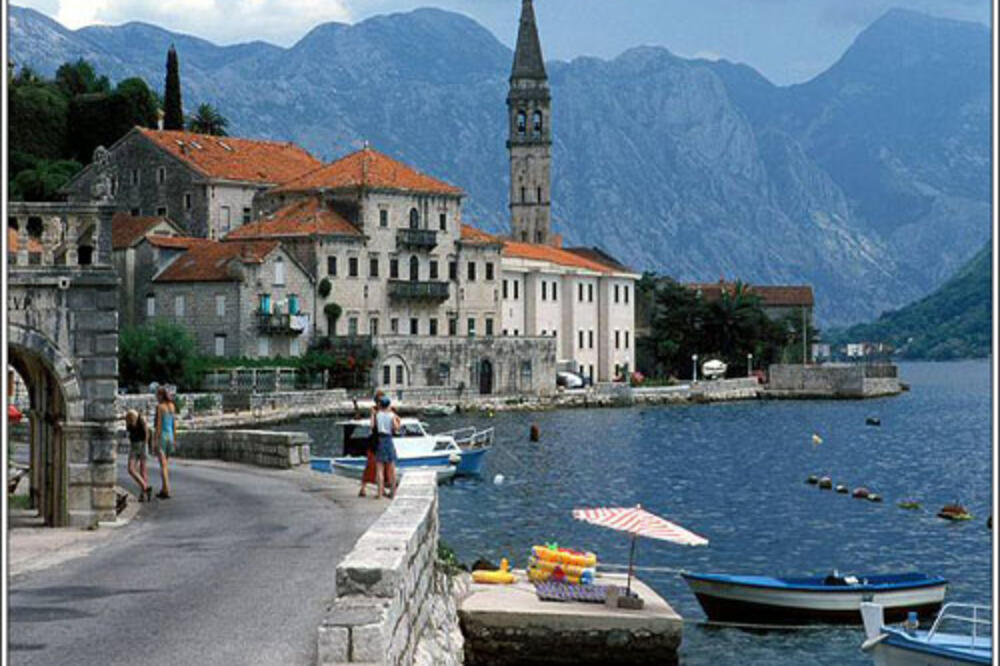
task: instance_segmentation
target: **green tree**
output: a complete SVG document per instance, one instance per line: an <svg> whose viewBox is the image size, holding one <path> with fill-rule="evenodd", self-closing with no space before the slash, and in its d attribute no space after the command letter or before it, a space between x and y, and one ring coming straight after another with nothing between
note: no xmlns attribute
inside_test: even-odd
<svg viewBox="0 0 1000 666"><path fill-rule="evenodd" d="M342 307L338 304L334 302L324 305L324 313L328 320L328 335L333 337L336 326L336 323L342 313Z"/></svg>
<svg viewBox="0 0 1000 666"><path fill-rule="evenodd" d="M164 128L168 130L184 130L184 116L182 106L178 59L175 47L171 45L167 55L166 68L166 76L164 94Z"/></svg>
<svg viewBox="0 0 1000 666"><path fill-rule="evenodd" d="M64 157L67 143L67 124L68 100L59 88L51 82L39 79L29 68L22 68L15 78L9 92L8 102L9 122L8 137L10 150L32 155L37 158L56 159Z"/></svg>
<svg viewBox="0 0 1000 666"><path fill-rule="evenodd" d="M9 191L11 200L32 201L57 201L61 199L59 189L76 173L83 167L80 163L70 160L37 160L32 167L20 170L14 177L11 183Z"/></svg>
<svg viewBox="0 0 1000 666"><path fill-rule="evenodd" d="M94 150L98 145L110 146L136 126L153 127L156 123L157 105L155 95L141 78L129 78L121 81L110 94L92 93L77 95L70 104L71 154L76 160L86 163L90 161Z"/></svg>
<svg viewBox="0 0 1000 666"><path fill-rule="evenodd" d="M204 134L219 136L227 136L226 128L228 125L228 120L220 114L211 104L203 103L198 106L196 114L188 120L187 129L193 132Z"/></svg>
<svg viewBox="0 0 1000 666"><path fill-rule="evenodd" d="M81 58L74 63L65 63L58 68L55 77L55 84L63 93L67 99L71 99L77 95L93 93L109 93L111 88L108 78L104 76L97 76L93 67L90 63Z"/></svg>
<svg viewBox="0 0 1000 666"><path fill-rule="evenodd" d="M119 334L119 375L122 383L134 388L143 386L154 381L161 383L176 383L181 390L197 389L199 381L197 344L192 334L182 326L161 320L154 320L140 327L124 327Z"/></svg>

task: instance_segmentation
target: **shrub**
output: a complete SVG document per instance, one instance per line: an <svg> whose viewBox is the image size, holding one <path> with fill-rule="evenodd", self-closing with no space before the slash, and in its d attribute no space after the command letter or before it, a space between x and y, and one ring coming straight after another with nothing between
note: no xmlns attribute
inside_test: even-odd
<svg viewBox="0 0 1000 666"><path fill-rule="evenodd" d="M318 288L318 292L321 297L325 298L331 293L332 287L331 281L327 277L323 277L319 283Z"/></svg>
<svg viewBox="0 0 1000 666"><path fill-rule="evenodd" d="M176 384L180 390L195 390L200 380L200 365L197 353L197 344L192 334L182 326L161 320L155 320L141 327L126 327L122 329L119 338L119 370L122 383L133 388L140 388L152 382Z"/></svg>

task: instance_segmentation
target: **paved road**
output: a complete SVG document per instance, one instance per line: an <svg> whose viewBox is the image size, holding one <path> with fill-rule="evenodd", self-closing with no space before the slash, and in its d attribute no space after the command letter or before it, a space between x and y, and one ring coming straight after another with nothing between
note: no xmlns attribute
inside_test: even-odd
<svg viewBox="0 0 1000 666"><path fill-rule="evenodd" d="M17 665L99 665L158 666L188 664L229 666L314 663L316 628L326 603L334 597L334 567L384 506L382 501L356 499L354 485L302 471L274 471L210 462L190 462L172 463L174 498L145 504L135 520L87 556L14 578L9 585L9 663Z"/></svg>

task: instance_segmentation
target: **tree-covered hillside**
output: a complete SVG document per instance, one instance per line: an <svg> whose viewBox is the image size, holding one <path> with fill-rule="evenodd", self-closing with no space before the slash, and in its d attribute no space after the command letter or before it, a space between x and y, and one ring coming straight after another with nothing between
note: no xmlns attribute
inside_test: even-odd
<svg viewBox="0 0 1000 666"><path fill-rule="evenodd" d="M968 264L934 293L901 309L886 312L873 322L831 332L830 341L836 343L859 341L889 341L903 358L937 360L985 357L991 353L991 315L992 309L991 286L992 253L989 242Z"/></svg>

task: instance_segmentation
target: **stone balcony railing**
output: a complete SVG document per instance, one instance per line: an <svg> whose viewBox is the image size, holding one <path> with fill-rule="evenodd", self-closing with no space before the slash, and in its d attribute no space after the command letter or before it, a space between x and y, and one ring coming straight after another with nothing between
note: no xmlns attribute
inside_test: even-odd
<svg viewBox="0 0 1000 666"><path fill-rule="evenodd" d="M388 280L388 294L391 299L432 301L441 302L449 299L449 286L448 282L428 281Z"/></svg>
<svg viewBox="0 0 1000 666"><path fill-rule="evenodd" d="M112 206L87 204L9 202L7 214L8 220L8 264L10 270L68 268L111 265L111 220L114 210Z"/></svg>
<svg viewBox="0 0 1000 666"><path fill-rule="evenodd" d="M431 250L437 245L436 234L436 230L403 228L397 230L396 241L397 239L397 247L424 250Z"/></svg>

